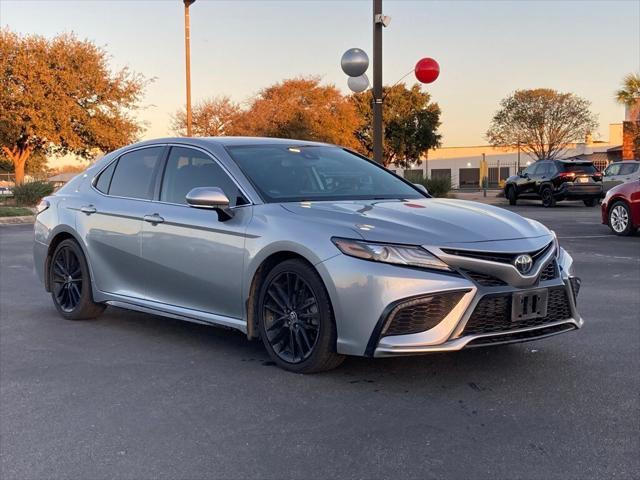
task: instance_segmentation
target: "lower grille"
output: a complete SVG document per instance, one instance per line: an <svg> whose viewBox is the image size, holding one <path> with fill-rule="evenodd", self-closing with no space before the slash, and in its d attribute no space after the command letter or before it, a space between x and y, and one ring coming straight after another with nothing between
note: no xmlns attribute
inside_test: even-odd
<svg viewBox="0 0 640 480"><path fill-rule="evenodd" d="M511 293L507 294L489 295L482 298L471 315L463 331L463 335L491 333L538 326L553 322L571 318L571 311L565 287L550 288L548 293L547 316L515 322L511 320Z"/></svg>
<svg viewBox="0 0 640 480"><path fill-rule="evenodd" d="M571 324L561 324L528 331L499 335L488 337L483 337L477 338L469 342L465 348L498 344L505 343L511 343L528 341L573 330L577 327Z"/></svg>
<svg viewBox="0 0 640 480"><path fill-rule="evenodd" d="M382 332L382 336L403 335L422 332L432 328L442 321L461 299L467 291L457 291L453 292L424 296L397 305L390 313L385 327Z"/></svg>

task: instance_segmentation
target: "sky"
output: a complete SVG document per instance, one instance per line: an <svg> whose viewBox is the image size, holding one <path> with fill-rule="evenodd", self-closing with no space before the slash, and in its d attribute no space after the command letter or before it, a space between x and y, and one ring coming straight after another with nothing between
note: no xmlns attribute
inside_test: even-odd
<svg viewBox="0 0 640 480"><path fill-rule="evenodd" d="M501 99L518 89L545 87L574 93L592 102L592 111L598 115L600 126L595 139L608 140L608 124L623 121L624 109L614 102L614 93L625 74L640 71L640 0L616 1L479 1L383 0L383 13L393 18L383 34L383 83L392 84L412 69L419 58L432 57L440 63L441 74L434 84L422 86L442 108L443 146L485 145L484 135ZM258 0L197 0L191 7L192 96L194 100L224 94L241 103L252 97L262 88L288 77L316 75L347 93L346 78L339 65L341 54L350 47L359 47L372 54L371 0ZM0 25L21 33L34 33L50 37L63 32L75 32L79 37L90 39L108 50L113 68L127 67L155 80L148 86L139 116L147 126L144 139L170 135L170 115L185 104L184 30L182 0L47 0L0 0Z"/></svg>

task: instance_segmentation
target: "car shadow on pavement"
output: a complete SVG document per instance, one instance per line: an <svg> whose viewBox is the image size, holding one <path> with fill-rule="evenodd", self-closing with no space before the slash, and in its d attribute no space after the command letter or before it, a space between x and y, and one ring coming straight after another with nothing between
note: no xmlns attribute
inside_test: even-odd
<svg viewBox="0 0 640 480"><path fill-rule="evenodd" d="M199 359L205 364L216 368L231 368L237 376L254 381L257 374L262 378L291 379L297 377L317 378L322 384L333 383L377 389L391 386L415 391L416 388L433 388L434 382L440 389L460 385L479 391L489 388L485 384L513 384L531 376L531 372L540 368L539 362L563 361L564 368L570 368L571 360L569 353L551 339L535 342L470 349L455 352L388 358L347 357L344 363L335 370L312 375L297 375L280 369L271 361L260 340L248 341L242 333L235 330L193 323L110 307L96 325L110 331L111 337L121 338L126 342L131 342L131 348L146 348L148 344L172 358L176 364L183 363L180 358ZM558 355L566 358L558 359Z"/></svg>

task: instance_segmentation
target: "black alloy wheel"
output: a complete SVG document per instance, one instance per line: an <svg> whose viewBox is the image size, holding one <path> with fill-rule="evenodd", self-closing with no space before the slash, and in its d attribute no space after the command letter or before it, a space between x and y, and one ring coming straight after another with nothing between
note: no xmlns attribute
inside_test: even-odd
<svg viewBox="0 0 640 480"><path fill-rule="evenodd" d="M50 258L50 262L48 266L49 284L53 301L56 308L63 317L70 320L80 320L94 318L101 314L107 306L103 304L95 303L92 295L89 269L82 250L75 240L65 239L58 244Z"/></svg>
<svg viewBox="0 0 640 480"><path fill-rule="evenodd" d="M71 312L80 304L83 286L83 277L79 259L69 245L58 249L52 261L52 291L56 302L64 312Z"/></svg>
<svg viewBox="0 0 640 480"><path fill-rule="evenodd" d="M328 294L321 279L313 267L301 259L286 260L272 268L262 280L256 305L256 311L260 335L271 358L281 368L298 373L312 373L331 369L337 367L345 357L336 353L337 332L332 309Z"/></svg>
<svg viewBox="0 0 640 480"><path fill-rule="evenodd" d="M280 359L289 363L300 363L309 357L318 340L319 328L319 320L318 301L306 281L294 272L283 272L270 281L266 291L267 297L263 304L263 315L268 342Z"/></svg>
<svg viewBox="0 0 640 480"><path fill-rule="evenodd" d="M542 205L546 208L554 207L556 202L551 188L547 186L548 187L543 187L540 193L540 194L542 201Z"/></svg>

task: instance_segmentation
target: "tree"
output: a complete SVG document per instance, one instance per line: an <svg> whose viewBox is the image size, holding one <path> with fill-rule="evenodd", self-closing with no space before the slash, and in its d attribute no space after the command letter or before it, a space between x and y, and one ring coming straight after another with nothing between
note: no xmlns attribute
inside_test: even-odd
<svg viewBox="0 0 640 480"><path fill-rule="evenodd" d="M563 93L550 89L518 90L500 102L501 109L494 115L489 129L486 134L487 138L492 145L500 147L514 147L518 145L525 151L538 159L555 159L561 157L570 142L582 140L598 126L597 119L589 110L590 102L571 93Z"/></svg>
<svg viewBox="0 0 640 480"><path fill-rule="evenodd" d="M355 148L357 143L354 133L361 121L352 103L346 98L332 85L322 86L318 77L288 79L261 90L248 109L241 115L234 130L236 134L300 139L327 142Z"/></svg>
<svg viewBox="0 0 640 480"><path fill-rule="evenodd" d="M619 103L628 107L630 114L630 119L633 121L640 121L640 74L636 74L630 73L624 77L622 87L616 91L616 99Z"/></svg>
<svg viewBox="0 0 640 480"><path fill-rule="evenodd" d="M4 28L0 33L0 144L3 152L13 164L17 183L23 182L26 162L33 152L50 153L72 153L84 158L90 157L96 148L105 151L115 149L136 139L142 128L130 114L138 107L146 82L143 77L125 68L114 73L109 69L107 51L86 40L80 40L70 34L59 35L50 40L38 35L20 36Z"/></svg>
<svg viewBox="0 0 640 480"><path fill-rule="evenodd" d="M419 84L415 84L409 89L403 84L383 88L384 104L383 114L384 130L384 138L383 162L386 167L392 162L401 167L406 167L421 157L428 149L440 146L441 135L437 133L441 111L437 103L430 102L430 94L421 91ZM371 91L352 95L352 101L363 121L356 133L361 153L371 156L373 151L372 130L372 118Z"/></svg>
<svg viewBox="0 0 640 480"><path fill-rule="evenodd" d="M208 98L199 102L193 107L192 116L192 131L194 136L215 136L232 135L237 134L235 129L239 118L242 113L240 106L236 103L232 102L229 97L225 96ZM186 136L186 111L180 108L172 117L172 129L174 133L180 136Z"/></svg>
<svg viewBox="0 0 640 480"><path fill-rule="evenodd" d="M631 73L624 77L622 86L616 93L616 100L621 104L625 106L627 110L627 118L623 124L623 137L627 131L631 138L631 146L623 145L623 158L640 158L640 75Z"/></svg>

